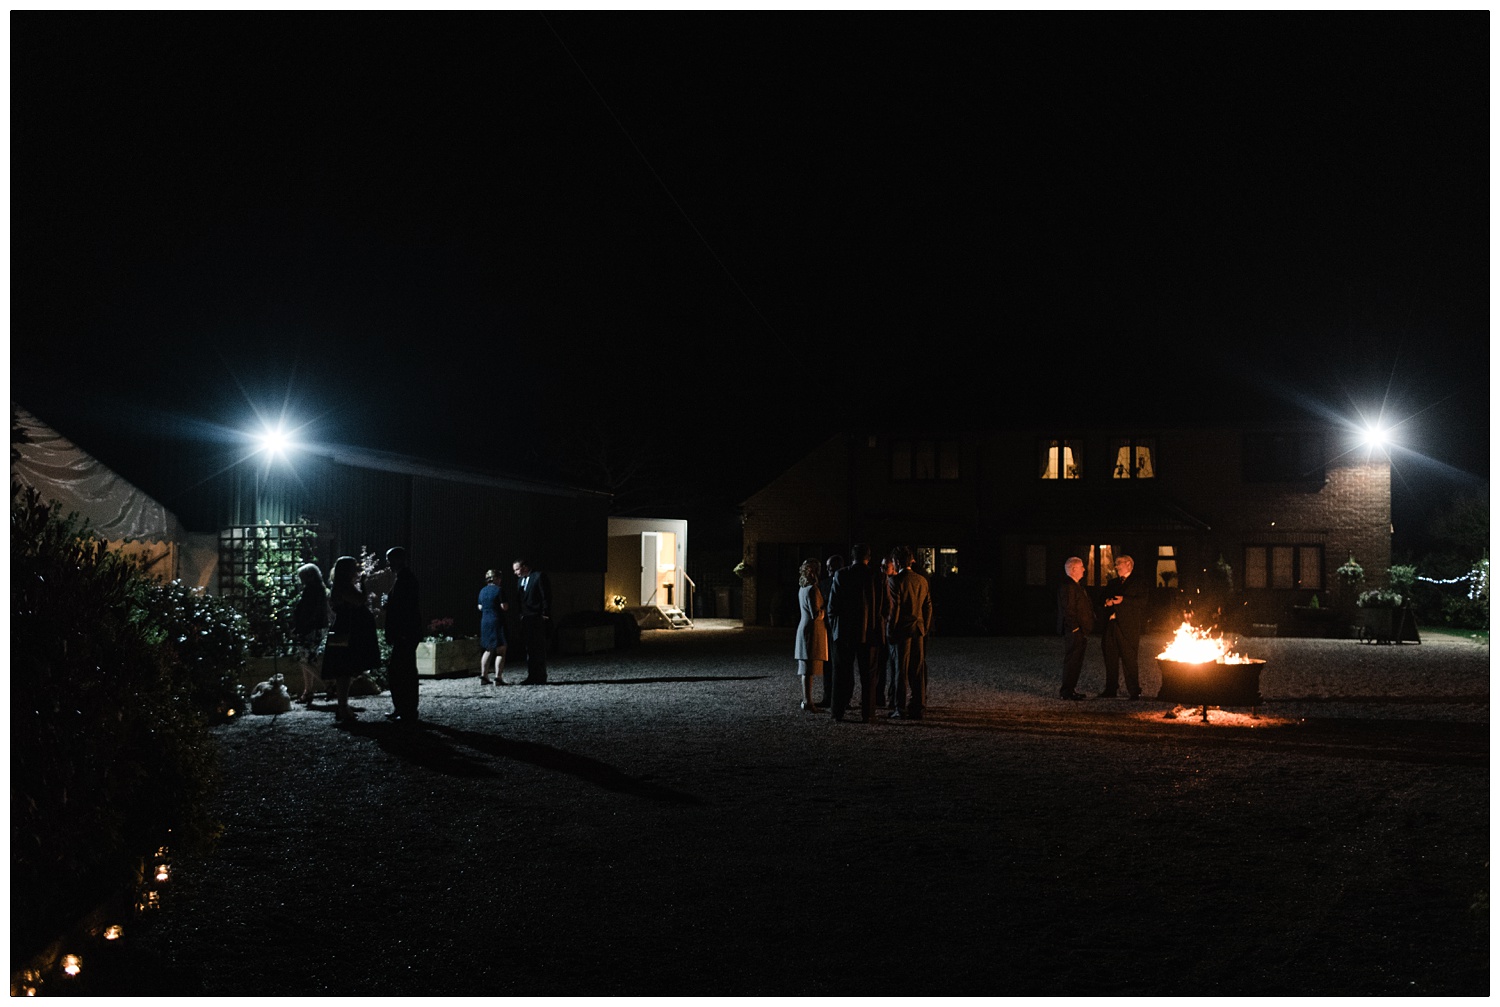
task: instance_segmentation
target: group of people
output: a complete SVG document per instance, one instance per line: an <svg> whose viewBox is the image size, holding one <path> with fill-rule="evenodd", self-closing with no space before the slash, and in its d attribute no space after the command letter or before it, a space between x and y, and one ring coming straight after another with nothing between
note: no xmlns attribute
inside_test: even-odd
<svg viewBox="0 0 1500 1007"><path fill-rule="evenodd" d="M527 677L519 684L545 684L547 680L546 663L546 621L550 616L550 593L545 575L532 570L528 559L518 559L512 567L517 583L515 603L519 616L528 667ZM500 571L490 568L485 575L486 583L479 593L481 664L479 681L481 685L506 686L503 675L508 647L505 623L512 604L505 596Z"/></svg>
<svg viewBox="0 0 1500 1007"><path fill-rule="evenodd" d="M1116 698L1122 675L1128 700L1136 700L1141 696L1138 656L1140 638L1145 626L1151 585L1144 579L1135 579L1133 558L1124 554L1115 560L1116 579L1111 582L1104 599L1103 653L1105 668L1105 682L1099 698ZM1058 596L1058 629L1064 638L1063 671L1059 697L1075 702L1088 697L1076 690L1089 637L1096 629L1096 615L1093 603L1082 583L1085 572L1084 559L1073 555L1064 562L1065 577Z"/></svg>
<svg viewBox="0 0 1500 1007"><path fill-rule="evenodd" d="M360 580L360 563L351 555L336 559L327 586L317 565L308 563L297 570L302 590L292 614L295 654L303 674L304 689L299 701L310 706L314 697L314 681L319 678L333 683L336 704L335 719L339 724L357 719L347 700L352 679L379 666L380 652L376 622ZM393 722L413 722L417 719L418 693L416 649L422 638L418 582L408 565L406 549L398 546L388 550L385 558L394 578L383 602L386 643L390 649L387 672L393 710L385 716Z"/></svg>
<svg viewBox="0 0 1500 1007"><path fill-rule="evenodd" d="M379 666L380 650L375 617L361 577L360 563L352 556L336 559L326 585L320 569L310 562L297 570L302 589L291 615L295 654L303 674L302 704L312 704L318 678L331 683L336 701L335 722L344 723L357 719L347 700L352 679ZM384 554L393 579L380 604L388 649L387 676L392 708L385 719L400 724L414 724L418 718L419 689L416 650L423 637L417 578L408 565L407 551L398 545ZM522 685L546 683L546 621L550 616L550 595L545 575L531 569L529 560L522 558L512 564L518 586L514 602L519 613L529 672ZM477 599L481 617L481 683L502 685L506 652L505 615L513 604L503 596L499 572L491 569Z"/></svg>
<svg viewBox="0 0 1500 1007"><path fill-rule="evenodd" d="M873 722L877 708L890 709L889 718L920 720L927 705L927 671L924 642L932 627L932 601L927 577L913 568L913 551L902 545L875 565L868 546L859 543L852 548L848 566L836 555L829 558L826 571L817 559L804 560L799 569L799 623L793 652L802 686L801 709L816 714L827 710L836 722L844 720L852 706L856 668L861 686L859 708L863 722ZM822 699L813 700L813 679L822 680Z"/></svg>

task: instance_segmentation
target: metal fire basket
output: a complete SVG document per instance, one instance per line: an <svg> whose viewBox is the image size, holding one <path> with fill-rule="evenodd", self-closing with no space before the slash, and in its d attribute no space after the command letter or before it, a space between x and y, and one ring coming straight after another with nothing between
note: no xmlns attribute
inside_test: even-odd
<svg viewBox="0 0 1500 1007"><path fill-rule="evenodd" d="M1207 721L1208 706L1250 706L1252 715L1260 704L1259 683L1260 674L1267 661L1252 659L1239 663L1208 662L1194 663L1165 660L1158 657L1157 662L1161 675L1161 686L1157 699L1186 705L1202 707L1203 720Z"/></svg>

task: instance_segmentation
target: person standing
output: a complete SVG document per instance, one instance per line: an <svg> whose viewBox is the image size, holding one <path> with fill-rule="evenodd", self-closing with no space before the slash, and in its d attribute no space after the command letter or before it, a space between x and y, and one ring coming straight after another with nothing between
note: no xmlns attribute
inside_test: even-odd
<svg viewBox="0 0 1500 1007"><path fill-rule="evenodd" d="M309 563L299 568L297 574L303 588L292 614L294 646L297 663L302 672L304 688L299 701L308 706L312 705L314 693L313 683L317 679L316 668L322 656L330 619L328 593L320 570L315 564Z"/></svg>
<svg viewBox="0 0 1500 1007"><path fill-rule="evenodd" d="M480 641L483 652L481 662L480 683L504 686L503 672L507 648L504 619L509 605L503 598L500 583L502 578L498 570L490 569L485 573L486 583L478 595L478 607L481 614L480 629ZM493 681L490 675L493 667Z"/></svg>
<svg viewBox="0 0 1500 1007"><path fill-rule="evenodd" d="M910 548L902 546L893 550L893 559L898 572L887 579L889 644L895 680L891 719L921 720L926 706L925 655L925 638L932 619L932 607L928 582L925 577L911 568L913 557Z"/></svg>
<svg viewBox="0 0 1500 1007"><path fill-rule="evenodd" d="M830 604L833 577L843 567L843 557L839 554L834 554L825 560L819 577L818 586L824 605L825 634L829 643L829 660L825 663L822 681L822 697L818 705L825 709L831 709L833 705L833 691L834 680L833 671L835 655L833 648L834 632L834 619Z"/></svg>
<svg viewBox="0 0 1500 1007"><path fill-rule="evenodd" d="M794 654L802 684L803 697L800 709L810 713L820 713L821 709L813 700L812 679L825 674L828 656L828 642L824 600L819 585L820 562L815 559L806 559L799 568L799 606L800 618L794 645ZM825 684L824 690L825 696L830 692Z"/></svg>
<svg viewBox="0 0 1500 1007"><path fill-rule="evenodd" d="M883 642L879 585L870 562L869 546L857 544L851 549L851 564L835 573L827 603L832 627L834 679L832 715L835 720L842 720L852 698L854 669L857 663L861 684L861 715L864 722L872 722L876 704L880 701L877 694L877 649Z"/></svg>
<svg viewBox="0 0 1500 1007"><path fill-rule="evenodd" d="M894 674L888 635L890 618L888 593L885 584L897 571L894 560L889 554L880 560L880 568L876 575L876 589L879 607L878 630L878 640L876 652L876 674L879 707L888 710L893 706Z"/></svg>
<svg viewBox="0 0 1500 1007"><path fill-rule="evenodd" d="M526 651L528 674L521 684L536 685L547 683L546 661L547 643L546 622L550 615L550 598L545 574L531 569L528 559L522 558L513 562L513 571L518 580L518 604L521 621L522 637Z"/></svg>
<svg viewBox="0 0 1500 1007"><path fill-rule="evenodd" d="M330 623L323 659L323 678L333 681L337 699L335 722L342 723L353 721L357 717L347 704L351 679L374 668L379 662L379 648L374 618L358 583L359 565L353 556L344 556L337 559L331 572Z"/></svg>
<svg viewBox="0 0 1500 1007"><path fill-rule="evenodd" d="M1129 699L1136 700L1140 695L1138 656L1139 643L1146 619L1150 586L1145 580L1133 576L1134 565L1132 556L1122 555L1115 562L1118 577L1104 603L1107 616L1103 644L1105 682L1101 697L1116 698L1121 669Z"/></svg>
<svg viewBox="0 0 1500 1007"><path fill-rule="evenodd" d="M1082 668L1088 635L1094 630L1094 614L1091 601L1081 582L1084 575L1084 560L1074 555L1065 561L1065 578L1058 595L1058 629L1064 638L1063 674L1059 697L1068 700L1081 700L1087 697L1075 690Z"/></svg>
<svg viewBox="0 0 1500 1007"><path fill-rule="evenodd" d="M388 678L393 709L386 718L398 723L413 723L417 721L419 687L415 651L422 638L418 584L414 573L409 569L406 549L398 546L387 550L386 559L395 576L385 604L385 639L391 649L388 666Z"/></svg>

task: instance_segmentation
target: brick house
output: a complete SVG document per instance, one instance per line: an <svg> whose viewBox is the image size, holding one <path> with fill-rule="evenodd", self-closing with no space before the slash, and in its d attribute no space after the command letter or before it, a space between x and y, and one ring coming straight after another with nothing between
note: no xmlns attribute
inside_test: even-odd
<svg viewBox="0 0 1500 1007"><path fill-rule="evenodd" d="M1377 584L1390 563L1391 489L1389 459L1354 444L1347 431L1330 425L1302 423L1251 428L1051 429L1006 430L972 435L880 433L831 437L742 504L746 623L781 624L795 620L797 565L803 558L847 554L850 542L868 542L877 552L908 543L932 579L938 632L1050 633L1064 558L1075 554L1087 560L1086 584L1098 594L1113 572L1115 557L1128 553L1156 584L1153 613L1159 625L1174 622L1184 606L1209 611L1222 627L1247 631L1253 624L1278 624L1284 633L1311 630L1308 606L1316 594L1324 613L1341 600L1335 570L1353 555Z"/></svg>

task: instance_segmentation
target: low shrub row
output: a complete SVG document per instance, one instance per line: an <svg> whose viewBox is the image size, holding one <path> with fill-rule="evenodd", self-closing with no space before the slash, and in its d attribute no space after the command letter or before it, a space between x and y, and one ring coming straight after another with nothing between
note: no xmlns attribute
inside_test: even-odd
<svg viewBox="0 0 1500 1007"><path fill-rule="evenodd" d="M244 618L226 603L178 584L159 584L32 491L13 488L11 548L11 835L12 960L21 960L63 932L92 907L137 883L141 859L164 845L181 854L205 848L218 833L208 807L218 776L207 725L240 707L239 673L249 653Z"/></svg>

